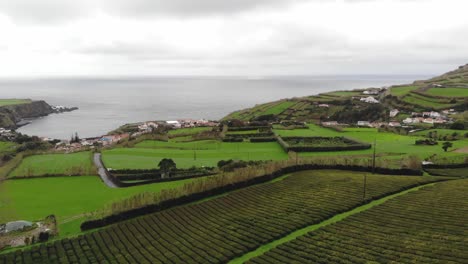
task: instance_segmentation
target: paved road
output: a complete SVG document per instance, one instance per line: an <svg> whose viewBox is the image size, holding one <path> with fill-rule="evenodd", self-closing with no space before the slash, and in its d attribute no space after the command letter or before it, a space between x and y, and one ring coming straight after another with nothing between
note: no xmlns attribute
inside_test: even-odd
<svg viewBox="0 0 468 264"><path fill-rule="evenodd" d="M108 186L112 188L118 188L118 187L110 178L108 173L101 160L101 153L95 153L94 156L94 163L95 165L98 169L98 173L104 183Z"/></svg>

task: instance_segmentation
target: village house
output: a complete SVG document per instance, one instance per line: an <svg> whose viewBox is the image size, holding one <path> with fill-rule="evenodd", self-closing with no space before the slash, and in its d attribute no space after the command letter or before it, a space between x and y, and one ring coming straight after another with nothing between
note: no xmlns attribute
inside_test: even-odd
<svg viewBox="0 0 468 264"><path fill-rule="evenodd" d="M394 109L390 111L389 116L392 118L398 115L399 111L398 109Z"/></svg>
<svg viewBox="0 0 468 264"><path fill-rule="evenodd" d="M167 124L172 127L175 128L181 128L181 125L179 121L166 121L166 125Z"/></svg>
<svg viewBox="0 0 468 264"><path fill-rule="evenodd" d="M376 89L369 89L364 91L363 94L368 95L378 95L380 93L380 89L374 88Z"/></svg>
<svg viewBox="0 0 468 264"><path fill-rule="evenodd" d="M336 121L328 121L326 122L325 122L320 123L324 126L337 126L340 124Z"/></svg>
<svg viewBox="0 0 468 264"><path fill-rule="evenodd" d="M373 97L371 96L368 97L359 99L361 100L360 101L367 103L379 103L379 101Z"/></svg>
<svg viewBox="0 0 468 264"><path fill-rule="evenodd" d="M366 126L367 127L371 127L371 125L369 121L358 121L357 124L358 126L362 126L362 127Z"/></svg>
<svg viewBox="0 0 468 264"><path fill-rule="evenodd" d="M317 106L327 108L330 106L327 104L320 104Z"/></svg>
<svg viewBox="0 0 468 264"><path fill-rule="evenodd" d="M392 121L393 122L389 122L388 125L390 127L401 127L401 126L400 122Z"/></svg>

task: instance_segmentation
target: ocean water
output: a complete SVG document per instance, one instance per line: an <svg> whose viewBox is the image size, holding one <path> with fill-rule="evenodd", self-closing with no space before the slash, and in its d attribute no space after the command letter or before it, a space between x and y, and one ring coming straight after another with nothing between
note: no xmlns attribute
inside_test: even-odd
<svg viewBox="0 0 468 264"><path fill-rule="evenodd" d="M219 119L233 111L253 106L258 104L280 99L310 95L336 90L349 90L357 88L379 87L388 85L410 83L415 80L428 78L428 76L290 76L249 78L245 77L167 77L115 78L72 78L50 79L0 79L0 98L29 98L35 100L44 100L52 105L77 106L79 110L68 113L56 114L33 120L31 124L19 128L20 133L63 139L68 139L76 131L82 138L102 135L124 124L149 120L167 120L183 118L192 118Z"/></svg>

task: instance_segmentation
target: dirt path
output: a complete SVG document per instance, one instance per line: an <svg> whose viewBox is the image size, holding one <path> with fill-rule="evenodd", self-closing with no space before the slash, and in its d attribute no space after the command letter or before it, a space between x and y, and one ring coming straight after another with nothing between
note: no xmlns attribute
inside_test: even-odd
<svg viewBox="0 0 468 264"><path fill-rule="evenodd" d="M101 160L101 153L95 153L94 156L94 163L95 165L98 169L98 173L104 183L108 186L112 188L118 188L118 187L112 180L107 170L104 166Z"/></svg>

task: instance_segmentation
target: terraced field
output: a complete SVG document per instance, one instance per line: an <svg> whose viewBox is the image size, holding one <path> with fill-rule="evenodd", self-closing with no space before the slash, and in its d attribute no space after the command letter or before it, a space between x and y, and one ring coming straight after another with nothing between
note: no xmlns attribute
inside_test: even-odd
<svg viewBox="0 0 468 264"><path fill-rule="evenodd" d="M60 240L21 251L12 252L0 255L0 263L150 263L224 263L231 259L242 255L264 244L282 237L297 229L322 221L340 212L347 211L373 198L400 191L405 188L436 180L429 177L368 175L367 180L367 195L363 201L363 173L336 171L306 171L293 174L272 182L244 189L204 202L178 207L127 221L74 238Z"/></svg>
<svg viewBox="0 0 468 264"><path fill-rule="evenodd" d="M263 255L253 259L249 263L342 263L468 263L468 201L466 197L468 190L468 180L460 180L451 182L439 183L399 197L360 213L349 217L342 221L307 234L277 247Z"/></svg>

